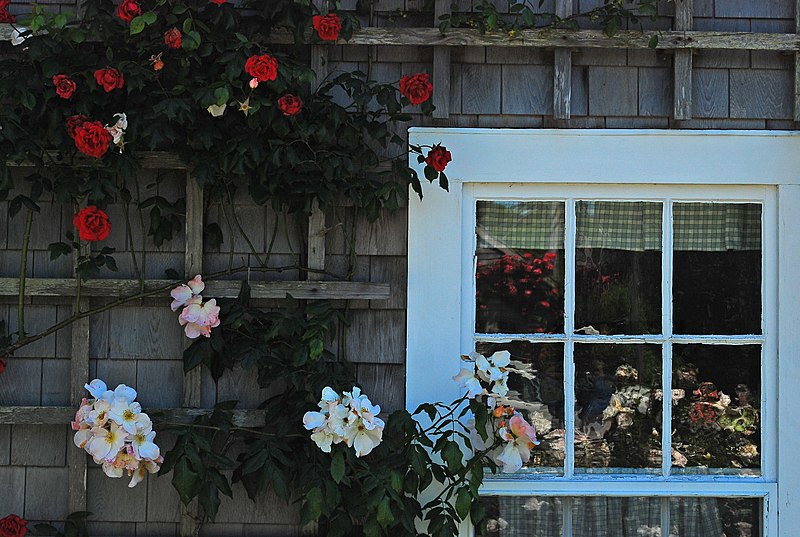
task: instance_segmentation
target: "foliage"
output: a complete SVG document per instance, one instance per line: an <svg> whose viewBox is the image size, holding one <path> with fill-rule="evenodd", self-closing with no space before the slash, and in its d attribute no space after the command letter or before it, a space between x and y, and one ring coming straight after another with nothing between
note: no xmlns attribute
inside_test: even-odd
<svg viewBox="0 0 800 537"><path fill-rule="evenodd" d="M452 14L440 16L439 27L442 33L452 27L475 27L482 33L498 31L506 31L513 38L518 30L552 27L578 29L580 20L587 19L591 22L599 25L607 36L612 37L629 24L641 25L640 19L647 17L654 18L657 14L657 0L636 0L632 2L623 2L619 0L604 0L602 5L585 12L562 18L553 13L546 12L541 9L546 0L512 0L509 4L510 17L498 12L495 3L490 0L478 0L473 7L473 12L460 12L458 4L452 3ZM658 44L656 39L651 45Z"/></svg>
<svg viewBox="0 0 800 537"><path fill-rule="evenodd" d="M439 536L456 535L459 522L470 515L477 524L484 518L477 492L484 476L484 465L497 470L497 463L484 455L497 447L498 442L487 441L488 446L473 446L469 431L462 419L469 412L487 440L492 432L487 403L463 398L448 405L439 403L422 405L413 413L397 410L388 419L383 442L361 459L342 444L334 445L330 455L319 450L303 428L303 413L314 407L324 386L354 386L355 373L350 363L335 360L323 343L331 336L338 313L325 303L314 303L279 312L265 312L251 306L246 282L238 299L220 300L222 325L207 339L200 338L187 349L184 356L186 370L202 365L208 366L216 379L237 365L253 373L262 389L274 394L260 406L265 412L265 426L256 429L236 426L232 402L220 403L212 414L197 419L193 425L172 427L179 434L175 448L167 454L162 473L173 471L173 482L185 504L197 497L205 515L213 520L219 507L221 494L231 495L231 483L241 482L252 499L267 489L285 501L300 503L303 522L318 522L321 535L416 536L418 518L428 523L424 535Z"/></svg>
<svg viewBox="0 0 800 537"><path fill-rule="evenodd" d="M34 525L32 535L41 536L64 537L88 537L89 534L85 520L93 514L89 512L80 511L71 513L67 517L62 531L50 524L40 523Z"/></svg>

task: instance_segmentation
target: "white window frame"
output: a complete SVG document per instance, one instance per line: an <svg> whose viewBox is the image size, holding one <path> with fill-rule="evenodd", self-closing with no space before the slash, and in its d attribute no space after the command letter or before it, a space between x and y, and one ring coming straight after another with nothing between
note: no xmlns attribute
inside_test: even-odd
<svg viewBox="0 0 800 537"><path fill-rule="evenodd" d="M459 370L459 355L474 350L474 199L567 199L576 192L590 199L671 198L682 201L705 200L721 194L727 200L764 202L762 306L763 310L762 391L763 465L760 477L700 476L610 476L587 474L569 478L549 476L488 477L482 491L488 495L631 496L752 496L764 498L764 525L766 537L793 536L800 525L800 433L800 400L797 383L800 379L800 281L794 275L800 265L800 227L794 224L795 215L800 215L800 135L796 132L707 131L450 129L421 127L409 129L409 142L415 145L443 144L454 158L447 168L450 192L428 185L421 203L413 194L409 204L407 375L406 385L407 407L412 410L421 402L452 401L461 395L451 377ZM410 162L423 176L415 158Z"/></svg>

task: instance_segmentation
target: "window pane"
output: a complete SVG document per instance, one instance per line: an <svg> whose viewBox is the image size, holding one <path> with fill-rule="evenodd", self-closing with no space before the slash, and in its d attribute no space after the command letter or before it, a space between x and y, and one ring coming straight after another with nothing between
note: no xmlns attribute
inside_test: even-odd
<svg viewBox="0 0 800 537"><path fill-rule="evenodd" d="M481 501L486 511L486 535L490 537L562 537L563 518L562 499L550 497L534 497L483 497ZM476 531L476 535L481 535L480 531Z"/></svg>
<svg viewBox="0 0 800 537"><path fill-rule="evenodd" d="M564 393L563 344L533 344L525 342L513 342L501 344L477 343L476 348L478 352L487 356L497 351L508 350L511 354L511 362L508 368L509 375L507 396L499 399L501 404L510 405L521 413L535 427L540 444L533 449L527 467L537 472L562 473L565 455L564 436Z"/></svg>
<svg viewBox="0 0 800 537"><path fill-rule="evenodd" d="M662 203L579 201L576 206L577 231L576 236L576 294L575 327L578 332L610 334L661 334L661 267Z"/></svg>
<svg viewBox="0 0 800 537"><path fill-rule="evenodd" d="M761 525L761 500L756 498L670 498L670 528L669 537L758 537L762 536Z"/></svg>
<svg viewBox="0 0 800 537"><path fill-rule="evenodd" d="M522 202L478 201L477 206L476 331L480 333L563 333L564 283L564 204L560 202Z"/></svg>
<svg viewBox="0 0 800 537"><path fill-rule="evenodd" d="M572 509L572 531L570 537L662 537L662 508L664 497L574 497L512 496L508 497L485 497L480 500L486 511L486 536L495 537L568 537L563 528L563 510ZM667 499L669 507L669 537L762 537L762 500L757 498L671 497ZM478 527L475 535L482 535Z"/></svg>
<svg viewBox="0 0 800 537"><path fill-rule="evenodd" d="M709 203L676 203L673 208L674 234L674 265L673 269L674 291L674 334L761 334L761 206L757 204Z"/></svg>
<svg viewBox="0 0 800 537"><path fill-rule="evenodd" d="M673 473L698 473L698 468L732 469L733 473L754 473L743 469L757 469L761 467L760 409L760 382L761 348L757 345L735 346L713 345L674 345L673 350L673 385L677 391L673 403Z"/></svg>
<svg viewBox="0 0 800 537"><path fill-rule="evenodd" d="M576 344L574 350L575 374L575 469L576 473L655 473L661 469L661 406L659 402L662 384L661 347L656 345Z"/></svg>
<svg viewBox="0 0 800 537"><path fill-rule="evenodd" d="M661 498L646 498L580 497L572 498L573 537L661 537Z"/></svg>

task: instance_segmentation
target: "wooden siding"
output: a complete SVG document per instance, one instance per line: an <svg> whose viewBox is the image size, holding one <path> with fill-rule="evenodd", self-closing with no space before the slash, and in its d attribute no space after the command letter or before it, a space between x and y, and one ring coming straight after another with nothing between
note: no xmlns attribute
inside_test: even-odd
<svg viewBox="0 0 800 537"><path fill-rule="evenodd" d="M552 49L449 45L446 54L435 47L379 46L365 46L327 46L330 71L367 69L382 82L396 82L401 75L425 70L450 84L436 83L437 118L415 116L414 125L496 127L736 129L794 129L795 54L763 51L696 49L691 53L692 120L674 120L675 53L669 50L568 48L569 57ZM343 347L356 366L358 380L386 412L405 405L406 262L408 221L405 207L370 224L350 207L337 207L325 214L324 267L340 277L352 271L354 281L375 284L368 293L351 302L350 327L330 345L334 352ZM0 516L12 511L32 520L62 519L68 512L67 461L76 454L68 428L51 421L68 415L72 401L69 382L70 361L80 350L73 344L73 329L69 328L21 350L0 378L0 405L60 407L50 416L28 424L0 424ZM165 296L99 314L88 319L89 376L138 386L142 403L147 409L180 407L184 402L181 356L184 340ZM95 535L178 536L182 509L167 477L150 479L131 491L124 480L106 479L95 465L89 462L87 508L96 513L90 526ZM275 267L302 264L308 235L304 224L252 203L243 188L234 195L235 214L248 223L247 231L257 253L253 253L240 233L226 239L219 249L205 248L201 264L207 273L227 268L231 256L236 264L247 264L273 246L268 265ZM795 0L693 0L692 25L694 32L795 33ZM248 535L300 535L296 513L266 495L254 508L236 488L237 501L224 501L217 524L203 526L201 536ZM131 250L147 249L146 278L162 280L168 267L182 272L186 247L183 233L158 248L144 236L137 215L129 232L110 237L120 270L115 279L136 279ZM69 279L72 271L71 259L49 260L46 246L70 228L72 209L45 202L35 220L28 270L29 278ZM204 372L195 402L206 409L219 400L240 397L242 408L253 409L265 395L247 373L236 370L216 384ZM6 202L0 202L0 278L18 278L23 216L8 217ZM44 293L27 300L26 323L29 331L44 328L70 315L69 305ZM376 0L377 24L387 26L395 10L412 10L402 24L432 28L432 13L418 13L423 2L415 0ZM171 201L183 195L183 171L172 172L146 195L158 193ZM656 23L645 22L647 28L673 29L674 2L662 2ZM293 269L278 273L237 274L234 278L298 280L303 276ZM16 330L16 301L0 297L0 317ZM221 206L211 204L205 220L226 228ZM573 13L597 6L598 0L573 0ZM114 222L125 222L122 204L113 204L108 208ZM69 0L44 0L49 9L68 9ZM154 170L142 171L140 185L153 184ZM353 242L359 262L349 267L348 246ZM556 81L568 64L570 75L568 85ZM12 14L30 9L25 2L14 2ZM126 502L108 502L112 494L124 495ZM557 2L548 0L541 9L554 11ZM169 435L158 436L163 448L169 448ZM569 104L555 98L556 87Z"/></svg>

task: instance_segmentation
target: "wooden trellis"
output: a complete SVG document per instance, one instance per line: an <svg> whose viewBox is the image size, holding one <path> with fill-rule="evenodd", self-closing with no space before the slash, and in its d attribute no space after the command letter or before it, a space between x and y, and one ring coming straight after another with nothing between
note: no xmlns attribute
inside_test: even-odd
<svg viewBox="0 0 800 537"><path fill-rule="evenodd" d="M692 118L692 53L696 50L720 50L767 51L793 53L795 57L793 115L795 121L800 121L800 0L795 1L795 33L777 33L693 31L693 0L675 0L674 30L668 31L621 31L609 38L600 30L539 29L517 31L513 37L504 32L480 33L476 29L460 28L449 29L444 35L438 29L439 17L450 10L450 0L436 0L434 7L434 25L428 28L403 28L367 27L357 30L348 41L339 40L335 45L400 46L433 47L432 81L436 90L432 97L435 107L434 118L445 119L449 117L449 104L451 66L450 47L524 47L554 50L553 118L558 119L570 119L572 51L583 49L649 49L651 35L658 34L657 50L674 52L674 102L673 119L687 120ZM311 65L317 73L319 82L327 72L328 47L331 43L312 45ZM294 45L294 35L286 31L277 30L269 37L273 44ZM572 0L556 0L556 14L562 18L572 15ZM0 24L0 40L10 40L13 28L7 24ZM317 9L323 9L327 3L314 0Z"/></svg>
<svg viewBox="0 0 800 537"><path fill-rule="evenodd" d="M84 384L89 381L89 317L83 317L72 324L72 353L70 361L70 407L38 407L0 406L0 425L64 425L72 420L78 405L85 394ZM251 297L258 299L283 299L289 294L298 299L371 299L386 300L390 298L390 284L341 281L316 281L321 275L317 272L310 272L305 281L261 281L251 283ZM188 279L202 272L203 246L203 190L187 172L186 182L185 275ZM81 312L89 309L93 298L110 298L130 296L138 293L160 289L170 284L169 280L149 280L143 281L131 279L100 279L84 282L81 287ZM171 422L188 423L195 417L210 411L201 408L201 368L196 368L185 375L181 408L151 409L150 412ZM87 455L82 449L68 449L69 507L70 512L86 510L87 474ZM316 207L309 219L308 234L308 269L325 270L325 214ZM73 300L76 295L75 279L43 278L27 278L25 284L26 297L51 297ZM241 285L241 281L209 281L205 291L211 296L222 298L237 297ZM185 168L175 156L156 153L142 155L141 163L145 169L165 169L165 164L171 164L173 168ZM258 426L264 424L264 412L259 410L239 410L234 412L234 422L242 426ZM187 536L195 535L197 520L195 506L191 505L182 512L180 534ZM0 278L0 296L18 296L20 282L19 278Z"/></svg>

